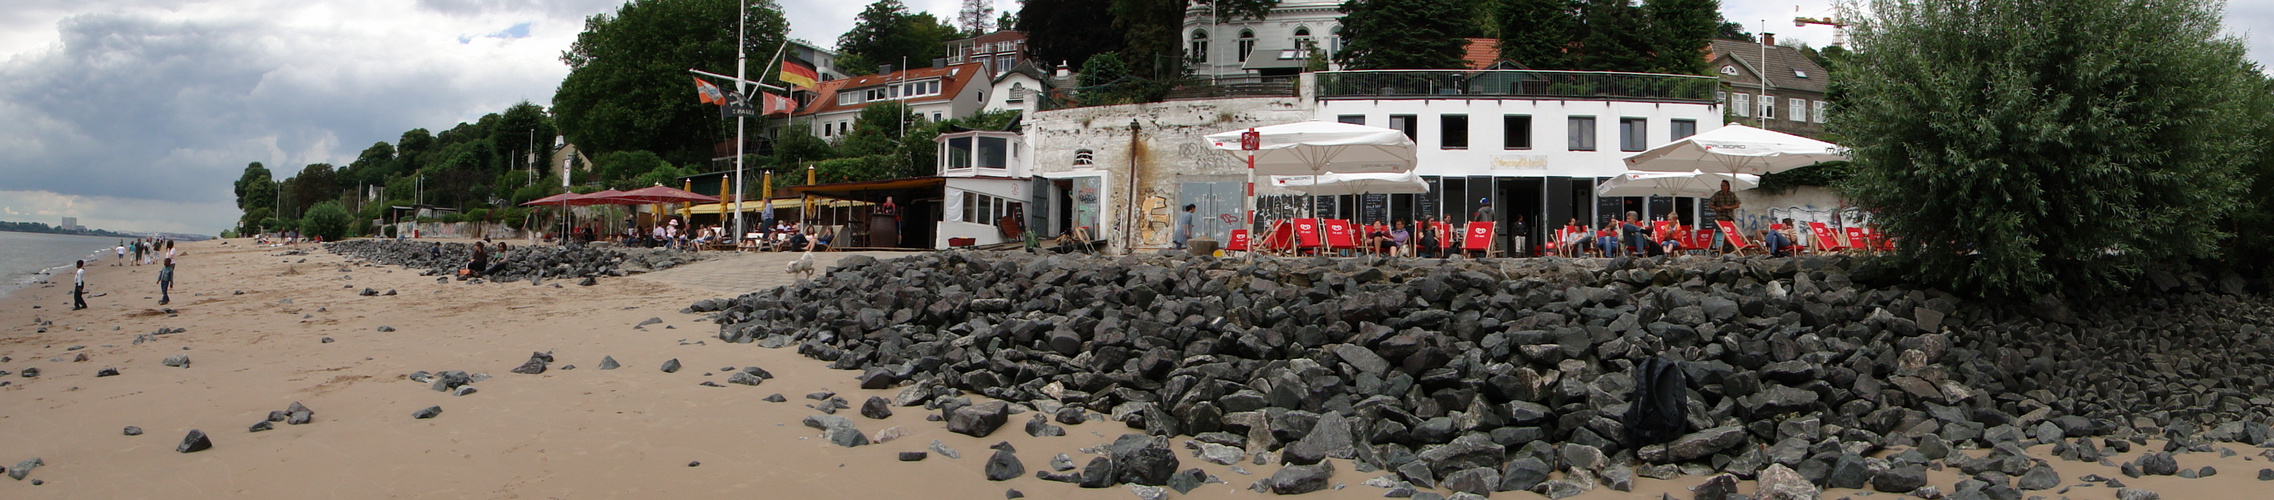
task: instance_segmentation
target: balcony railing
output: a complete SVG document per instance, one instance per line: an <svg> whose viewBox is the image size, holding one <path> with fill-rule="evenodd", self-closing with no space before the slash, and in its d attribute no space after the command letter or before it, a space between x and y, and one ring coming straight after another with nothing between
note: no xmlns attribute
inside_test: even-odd
<svg viewBox="0 0 2274 500"><path fill-rule="evenodd" d="M1317 94L1320 99L1443 98L1451 97L1655 100L1711 102L1719 80L1706 76L1601 72L1510 70L1367 70L1317 72Z"/></svg>

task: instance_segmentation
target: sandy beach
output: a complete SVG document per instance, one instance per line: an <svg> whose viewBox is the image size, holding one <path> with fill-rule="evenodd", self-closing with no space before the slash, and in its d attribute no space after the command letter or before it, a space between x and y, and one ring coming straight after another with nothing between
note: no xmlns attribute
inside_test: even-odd
<svg viewBox="0 0 2274 500"><path fill-rule="evenodd" d="M0 388L0 466L38 457L45 463L21 481L0 481L0 498L996 498L1015 488L1031 498L1133 498L1126 488L1092 490L1033 478L1060 452L1082 465L1093 455L1078 451L1132 431L1120 423L1097 421L1066 427L1068 436L1035 438L1017 430L1025 414L984 440L948 432L920 407L897 408L888 420L867 419L855 411L870 396L892 397L894 390L858 390L854 372L832 370L791 350L722 343L701 315L678 312L693 301L728 295L722 291L641 277L607 278L588 288L569 281L469 284L419 276L416 270L348 265L346 259L312 247L302 256L230 239L186 244L171 306L156 305L155 266L89 268L90 309L71 312L68 273L0 300L0 367L10 385ZM2237 454L2179 454L2181 467L2215 466L2219 476L2122 478L2129 486L2157 491L2165 498L2266 498L2256 472L2269 464L2250 446L2227 443ZM853 449L835 446L799 421L817 412L805 394L834 390L856 407L839 411L871 436L898 425L908 436ZM1183 463L1223 478L1181 497L1254 497L1247 487L1276 470L1278 465L1242 465L1249 475L1187 457ZM1637 481L1633 493L1596 489L1577 498L1691 498L1686 488L1703 478ZM486 373L474 394L456 397L405 377L418 370ZM1347 460L1335 460L1340 489L1307 494L1305 498L1380 498L1384 490L1359 484L1384 472L1358 473ZM1013 444L1029 474L1003 483L987 481L981 473L992 443ZM247 428L297 401L314 410L313 422L248 433ZM2033 454L2050 460L2071 486L2084 474L2118 477L2115 467L2059 460L2039 446ZM2115 489L2095 485L2024 493L2052 498L2115 498ZM777 376L756 387L725 384L732 367L759 366ZM924 450L935 439L963 455L900 463L897 452ZM173 449L192 428L211 434L213 449L184 454ZM552 369L537 375L509 373L535 352L552 352ZM672 272L698 274L755 263L747 258L700 262ZM1902 496L1830 489L1823 498ZM412 412L438 404L444 411L433 419L413 419ZM1947 469L1931 476L1946 489L1960 477ZM164 357L189 356L188 368L162 366ZM1502 492L1491 498L1543 498L1529 492ZM658 370L670 358L686 365L674 374ZM613 357L623 368L598 370L603 356ZM2156 443L2110 459L2127 461ZM139 426L145 435L123 436L126 426ZM396 295L359 296L366 287ZM40 370L36 379L18 376L26 367ZM173 327L181 333L137 337ZM777 392L788 402L763 401Z"/></svg>

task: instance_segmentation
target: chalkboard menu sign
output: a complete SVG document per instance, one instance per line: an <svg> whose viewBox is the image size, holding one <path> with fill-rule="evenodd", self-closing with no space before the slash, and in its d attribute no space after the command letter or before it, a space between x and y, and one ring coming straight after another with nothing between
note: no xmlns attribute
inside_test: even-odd
<svg viewBox="0 0 2274 500"><path fill-rule="evenodd" d="M1647 204L1650 215L1648 217L1652 220L1663 218L1670 220L1678 220L1678 217L1673 214L1675 206L1674 202L1676 198L1657 196L1649 197Z"/></svg>
<svg viewBox="0 0 2274 500"><path fill-rule="evenodd" d="M1442 192L1442 185L1440 180L1433 179L1429 181L1431 191L1415 196L1415 201L1413 219L1418 220L1439 217L1439 197Z"/></svg>
<svg viewBox="0 0 2274 500"><path fill-rule="evenodd" d="M1338 196L1318 196L1315 207L1317 215L1322 218L1338 218L1337 203Z"/></svg>
<svg viewBox="0 0 2274 500"><path fill-rule="evenodd" d="M1713 224L1716 219L1717 212L1709 206L1701 203L1697 210L1698 214L1694 224L1700 226L1708 226Z"/></svg>
<svg viewBox="0 0 2274 500"><path fill-rule="evenodd" d="M1612 221L1623 217L1625 197L1599 197L1595 223L1598 228L1608 224Z"/></svg>
<svg viewBox="0 0 2274 500"><path fill-rule="evenodd" d="M1388 214L1389 196L1385 194L1365 194L1361 203L1362 210L1361 223L1376 223L1388 221Z"/></svg>

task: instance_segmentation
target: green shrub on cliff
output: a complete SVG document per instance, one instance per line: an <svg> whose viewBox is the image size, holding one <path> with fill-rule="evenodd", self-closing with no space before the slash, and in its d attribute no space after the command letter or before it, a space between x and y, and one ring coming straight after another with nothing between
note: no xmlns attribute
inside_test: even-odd
<svg viewBox="0 0 2274 500"><path fill-rule="evenodd" d="M319 236L328 241L337 240L346 235L353 217L338 201L326 201L311 207L301 221L301 229L307 236Z"/></svg>

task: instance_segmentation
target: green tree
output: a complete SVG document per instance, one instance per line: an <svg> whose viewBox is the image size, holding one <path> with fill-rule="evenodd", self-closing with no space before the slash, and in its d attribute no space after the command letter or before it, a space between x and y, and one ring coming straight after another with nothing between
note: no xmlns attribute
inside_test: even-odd
<svg viewBox="0 0 2274 500"><path fill-rule="evenodd" d="M339 181L343 186L354 187L382 183L388 176L393 175L392 169L396 164L396 149L390 144L381 140L360 153L357 159L338 172Z"/></svg>
<svg viewBox="0 0 2274 500"><path fill-rule="evenodd" d="M561 83L552 101L558 128L587 155L622 150L649 150L684 164L709 160L712 144L728 136L730 127L724 126L716 106L699 103L688 68L733 75L736 57L736 0L632 0L613 13L588 17L585 30L561 59L570 66L570 73ZM772 1L754 1L748 12L747 45L753 59L765 57L781 44L788 25Z"/></svg>
<svg viewBox="0 0 2274 500"><path fill-rule="evenodd" d="M620 151L604 154L595 160L601 182L613 184L617 181L627 181L662 166L667 166L668 162L652 152L644 151Z"/></svg>
<svg viewBox="0 0 2274 500"><path fill-rule="evenodd" d="M319 236L328 241L337 240L346 235L353 220L352 215L337 201L325 201L311 207L301 221L300 230L309 236Z"/></svg>
<svg viewBox="0 0 2274 500"><path fill-rule="evenodd" d="M957 25L963 29L963 37L974 37L993 32L996 28L996 11L992 0L964 0L957 14L956 21Z"/></svg>
<svg viewBox="0 0 2274 500"><path fill-rule="evenodd" d="M1458 36L1469 27L1463 14L1469 11L1465 4L1455 0L1346 0L1341 8L1345 15L1340 33L1345 49L1335 56L1348 69L1449 69L1466 67L1463 57L1465 41Z"/></svg>
<svg viewBox="0 0 2274 500"><path fill-rule="evenodd" d="M1648 71L1651 46L1647 25L1641 8L1632 6L1625 0L1584 0L1581 4L1581 34L1578 40L1582 51L1574 60L1574 69L1590 71L1616 71L1639 72Z"/></svg>
<svg viewBox="0 0 2274 500"><path fill-rule="evenodd" d="M1186 3L1182 0L1112 0L1106 7L1113 17L1113 26L1123 34L1119 51L1120 58L1133 76L1152 81L1164 81L1182 77L1186 71L1183 26Z"/></svg>
<svg viewBox="0 0 2274 500"><path fill-rule="evenodd" d="M1682 74L1705 74L1708 67L1703 52L1719 28L1719 0L1650 0L1641 8L1649 26L1648 41L1651 72Z"/></svg>
<svg viewBox="0 0 2274 500"><path fill-rule="evenodd" d="M2253 84L2253 88L2248 94L2247 106L2238 111L2256 122L2249 127L2250 134L2259 146L2241 169L2248 183L2246 194L2241 197L2241 205L2227 226L2233 232L2224 249L2227 262L2263 287L2274 285L2274 231L2260 229L2274 226L2274 147L2266 147L2274 144L2274 80L2260 75Z"/></svg>
<svg viewBox="0 0 2274 500"><path fill-rule="evenodd" d="M489 135L495 139L502 165L510 169L542 168L553 151L553 137L557 133L552 119L543 108L525 100L507 108L494 125ZM536 158L531 158L533 152Z"/></svg>
<svg viewBox="0 0 2274 500"><path fill-rule="evenodd" d="M2020 297L2062 290L2088 295L2117 290L2146 263L2211 256L2221 235L2216 222L2237 204L2237 170L2257 144L2243 110L2255 87L2240 38L2222 35L2214 0L1911 0L1878 2L1852 33L1855 51L1846 64L1851 75L1903 75L1903 78L1852 78L1831 126L1849 141L1856 170L1842 190L1898 243L1898 264L1917 280L1990 296Z"/></svg>
<svg viewBox="0 0 2274 500"><path fill-rule="evenodd" d="M917 123L921 118L908 110L907 106L898 100L868 104L862 109L853 126L853 130L844 137L839 145L840 154L848 156L863 156L889 153L897 149L906 131L920 127Z"/></svg>
<svg viewBox="0 0 2274 500"><path fill-rule="evenodd" d="M324 163L308 164L291 179L291 190L287 192L288 203L294 214L311 207L322 201L337 199L342 195L334 166Z"/></svg>
<svg viewBox="0 0 2274 500"><path fill-rule="evenodd" d="M1542 70L1566 70L1574 68L1567 50L1577 33L1578 23L1576 12L1571 0L1500 0L1497 4L1496 18L1499 22L1499 49L1501 58L1515 62L1528 68Z"/></svg>
<svg viewBox="0 0 2274 500"><path fill-rule="evenodd" d="M260 162L251 162L247 166L240 178L234 185L238 209L249 212L256 208L274 209L276 204L276 183L271 174Z"/></svg>
<svg viewBox="0 0 2274 500"><path fill-rule="evenodd" d="M259 233L264 230L263 222L273 218L273 209L266 207L257 207L247 209L239 221L240 233L247 234Z"/></svg>
<svg viewBox="0 0 2274 500"><path fill-rule="evenodd" d="M910 13L901 0L880 0L867 6L857 17L855 27L840 36L838 67L848 73L866 74L878 65L890 64L897 68L928 67L932 58L945 56L945 41L958 34L955 28L942 23L930 13Z"/></svg>
<svg viewBox="0 0 2274 500"><path fill-rule="evenodd" d="M1096 0L1024 0L1018 12L1016 29L1028 35L1029 54L1048 63L1064 63L1074 68L1083 68L1093 55L1116 50L1122 45L1124 35L1114 22L1112 13L1096 6Z"/></svg>

